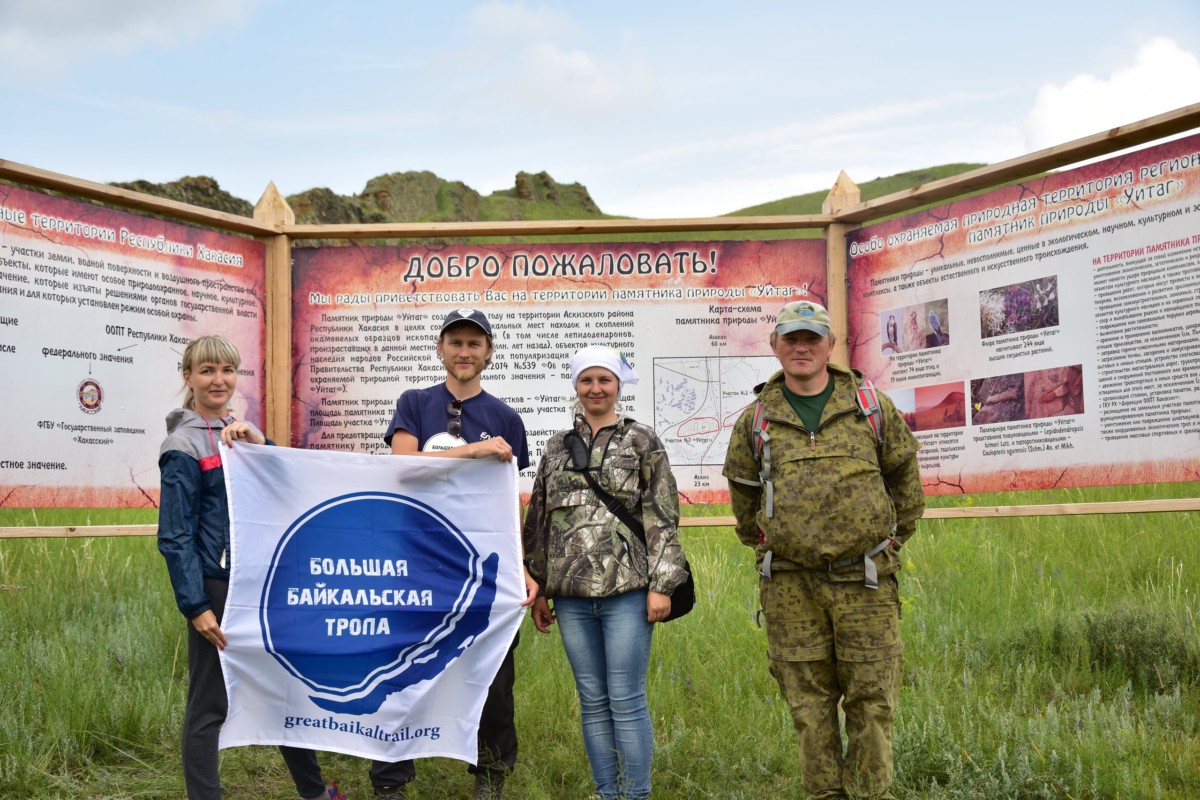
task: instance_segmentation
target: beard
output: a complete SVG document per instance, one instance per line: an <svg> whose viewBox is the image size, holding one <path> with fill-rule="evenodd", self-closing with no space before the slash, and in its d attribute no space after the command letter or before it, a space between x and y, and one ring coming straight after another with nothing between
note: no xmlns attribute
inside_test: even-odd
<svg viewBox="0 0 1200 800"><path fill-rule="evenodd" d="M473 363L467 364L452 364L447 367L451 376L462 382L466 382L471 380L480 375L483 370L485 365Z"/></svg>

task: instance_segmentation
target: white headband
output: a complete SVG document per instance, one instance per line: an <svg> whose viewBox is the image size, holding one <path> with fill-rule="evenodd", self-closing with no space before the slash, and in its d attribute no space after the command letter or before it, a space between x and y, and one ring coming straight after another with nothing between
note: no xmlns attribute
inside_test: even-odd
<svg viewBox="0 0 1200 800"><path fill-rule="evenodd" d="M632 365L615 349L605 346L594 346L583 347L573 355L570 362L572 386L576 384L581 373L589 368L598 366L606 369L616 376L621 386L628 384L637 384L639 379Z"/></svg>

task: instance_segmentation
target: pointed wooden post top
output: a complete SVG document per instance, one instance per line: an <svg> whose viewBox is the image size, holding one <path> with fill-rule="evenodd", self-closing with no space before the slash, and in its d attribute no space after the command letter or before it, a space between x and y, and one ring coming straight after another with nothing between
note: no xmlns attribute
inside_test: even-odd
<svg viewBox="0 0 1200 800"><path fill-rule="evenodd" d="M295 224L295 215L286 200L277 188L272 180L266 188L254 208L254 219L273 225L288 225Z"/></svg>
<svg viewBox="0 0 1200 800"><path fill-rule="evenodd" d="M861 200L861 192L859 188L843 169L839 174L830 192L822 203L822 213L831 214L846 207L858 204Z"/></svg>

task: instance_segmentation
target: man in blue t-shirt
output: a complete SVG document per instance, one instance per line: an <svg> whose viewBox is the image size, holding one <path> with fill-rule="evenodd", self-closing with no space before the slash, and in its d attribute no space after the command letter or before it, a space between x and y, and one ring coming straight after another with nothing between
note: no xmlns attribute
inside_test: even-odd
<svg viewBox="0 0 1200 800"><path fill-rule="evenodd" d="M393 454L467 458L495 457L504 462L515 459L520 470L529 467L529 453L524 424L513 408L481 389L481 374L491 361L493 350L492 327L483 312L465 307L451 312L443 323L436 348L447 372L447 380L434 386L403 391L384 438ZM481 715L478 736L478 765L468 769L476 775L475 798L490 800L501 797L504 780L515 764L518 746L514 718L514 641L490 687ZM369 775L377 798L396 800L405 798L407 784L416 775L413 760L394 762L373 761ZM536 598L537 583L525 571L526 606Z"/></svg>

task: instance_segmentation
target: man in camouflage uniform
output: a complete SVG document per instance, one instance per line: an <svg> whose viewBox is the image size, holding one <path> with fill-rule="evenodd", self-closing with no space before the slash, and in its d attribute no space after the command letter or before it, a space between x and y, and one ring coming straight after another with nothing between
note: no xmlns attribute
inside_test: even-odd
<svg viewBox="0 0 1200 800"><path fill-rule="evenodd" d="M815 303L800 300L783 306L769 341L782 369L755 390L762 407L752 403L735 424L724 467L741 542L755 549L771 671L790 707L802 757L802 784L811 798L889 798L892 779L892 726L902 678L902 645L899 632L898 550L913 533L925 505L916 456L918 444L888 397L879 394L878 433L855 399L862 375L828 361L835 339L826 309ZM843 753L838 714L839 700L844 714L849 748Z"/></svg>

